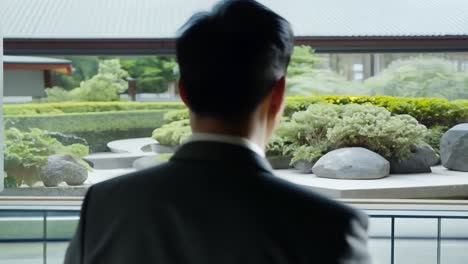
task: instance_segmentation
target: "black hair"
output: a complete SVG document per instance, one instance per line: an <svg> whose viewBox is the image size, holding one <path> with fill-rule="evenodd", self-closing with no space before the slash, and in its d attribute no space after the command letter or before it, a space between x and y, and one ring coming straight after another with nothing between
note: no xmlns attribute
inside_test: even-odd
<svg viewBox="0 0 468 264"><path fill-rule="evenodd" d="M209 12L198 13L192 16L181 29L181 33L176 43L176 52L180 70L180 81L184 88L189 107L196 114L227 120L241 120L255 110L258 105L270 92L275 83L285 74L291 55L293 47L293 34L289 23L283 18L258 2L251 0L227 0L219 3Z"/></svg>

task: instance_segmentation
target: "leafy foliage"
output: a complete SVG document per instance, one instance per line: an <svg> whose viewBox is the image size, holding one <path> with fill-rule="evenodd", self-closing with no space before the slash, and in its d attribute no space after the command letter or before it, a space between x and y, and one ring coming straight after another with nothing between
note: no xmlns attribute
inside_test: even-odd
<svg viewBox="0 0 468 264"><path fill-rule="evenodd" d="M284 138L291 143L290 148L294 149L292 162L303 160L314 162L327 152L337 148L358 146L367 148L380 154L390 160L396 159L401 160L406 158L411 153L410 146L424 141L427 131L426 127L418 123L416 119L408 115L393 115L383 107L378 107L368 104L361 105L355 104L343 105L321 104L314 104L309 106L307 110L294 113L290 121L283 124Z"/></svg>
<svg viewBox="0 0 468 264"><path fill-rule="evenodd" d="M189 120L179 120L181 121L176 121L166 124L161 127L154 130L151 136L161 144L172 146L177 146L179 145L190 136L192 132L191 129Z"/></svg>
<svg viewBox="0 0 468 264"><path fill-rule="evenodd" d="M58 103L47 103L15 104L3 105L4 115L8 116L25 115L39 115L62 114L85 113L103 112L126 111L160 110L184 109L186 107L180 102L62 102ZM182 111L186 111L188 116L187 109Z"/></svg>
<svg viewBox="0 0 468 264"><path fill-rule="evenodd" d="M67 91L60 87L56 87L46 90L47 97L43 101L50 102L73 101L116 101L120 100L119 93L122 93L127 87L127 82L123 79L129 75L125 70L121 69L119 60L115 59L110 60L105 60L100 62L99 65L98 73L91 78L80 83L80 86L69 91Z"/></svg>
<svg viewBox="0 0 468 264"><path fill-rule="evenodd" d="M167 112L164 116L164 123L170 123L176 121L184 120L185 119L189 119L189 113L187 109L182 109L184 110L175 110Z"/></svg>
<svg viewBox="0 0 468 264"><path fill-rule="evenodd" d="M436 97L445 98L451 100L462 98L468 98L468 73L462 72L457 72L456 68L450 61L439 58L431 57L420 57L394 61L382 72L376 76L365 81L365 85L372 91L372 94L379 94L392 96L413 97Z"/></svg>
<svg viewBox="0 0 468 264"><path fill-rule="evenodd" d="M425 142L429 144L439 155L440 152L440 144L443 134L450 128L446 126L441 126L437 125L439 126L434 126L429 129L425 139Z"/></svg>
<svg viewBox="0 0 468 264"><path fill-rule="evenodd" d="M345 147L353 147L355 146L364 147L378 153L389 160L404 160L411 154L411 146L415 144L423 143L427 133L426 127L419 124L417 120L409 115L392 115L389 111L382 107L377 107L370 105L359 105L349 104L341 107L340 120L327 133L327 137L330 142L333 149Z"/></svg>
<svg viewBox="0 0 468 264"><path fill-rule="evenodd" d="M25 115L9 116L5 116L5 127L10 128L14 127L27 132L30 128L38 128L44 130L58 132L76 136L85 139L88 143L92 152L97 152L108 151L107 143L111 141L128 138L147 137L156 127L160 127L163 123L163 116L167 110L142 110L140 111L116 111L98 112L94 113L90 112L85 113L57 114Z"/></svg>
<svg viewBox="0 0 468 264"><path fill-rule="evenodd" d="M292 150L293 158L291 162L293 163L299 160L306 160L314 163L319 158L327 151L329 144L327 137L327 132L335 123L339 121L338 106L330 104L314 104L309 106L307 110L294 113L291 118L291 121L282 123L277 132L283 134L285 139L291 143L289 149Z"/></svg>
<svg viewBox="0 0 468 264"><path fill-rule="evenodd" d="M167 91L169 82L176 80L178 78L177 65L174 57L165 57L153 56L151 57L136 58L130 59L125 59L121 62L124 69L126 69L131 77L137 79L137 91L144 93L162 93Z"/></svg>
<svg viewBox="0 0 468 264"><path fill-rule="evenodd" d="M47 131L34 128L29 131L31 132L23 132L15 128L10 128L5 130L4 141L4 165L5 169L8 173L8 184L11 184L12 178L15 178L16 185L20 185L24 183L30 185L35 181L37 181L36 171L47 163L47 160L50 155L59 154L69 154L77 158L80 158L87 155L89 151L87 146L76 144L65 146L60 143L57 139L47 136ZM23 175L19 171L26 169L28 175Z"/></svg>
<svg viewBox="0 0 468 264"><path fill-rule="evenodd" d="M380 106L385 108L393 114L407 114L412 116L425 126L430 127L437 125L451 126L468 121L468 100L449 101L439 98L403 98L387 96L344 96L332 95L330 96L294 97L288 97L285 109L285 114L289 116L298 111L304 111L312 104L323 102L339 105L354 104L364 104L369 103L376 106Z"/></svg>
<svg viewBox="0 0 468 264"><path fill-rule="evenodd" d="M94 56L73 56L69 57L64 57L64 59L70 60L73 66L74 71L70 74L68 74L53 72L53 82L57 87L61 87L66 90L70 90L79 86L81 82L89 79L98 73L98 69L99 61L98 57Z"/></svg>

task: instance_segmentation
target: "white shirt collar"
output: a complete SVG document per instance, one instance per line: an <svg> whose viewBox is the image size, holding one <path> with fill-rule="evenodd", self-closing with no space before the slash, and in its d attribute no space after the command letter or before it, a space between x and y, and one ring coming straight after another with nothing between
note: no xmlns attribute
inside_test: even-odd
<svg viewBox="0 0 468 264"><path fill-rule="evenodd" d="M265 157L265 153L257 144L246 138L235 136L225 135L221 134L207 133L193 133L186 142L202 141L206 141L226 143L241 146L247 148L256 153L262 157Z"/></svg>

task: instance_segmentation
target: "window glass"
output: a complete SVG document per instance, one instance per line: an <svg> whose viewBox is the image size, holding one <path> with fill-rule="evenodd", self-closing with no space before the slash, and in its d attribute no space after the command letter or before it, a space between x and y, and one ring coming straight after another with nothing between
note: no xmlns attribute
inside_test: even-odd
<svg viewBox="0 0 468 264"><path fill-rule="evenodd" d="M468 120L467 102L468 96L468 53L317 53L308 46L296 46L287 73L287 97L284 118L267 148L267 156L280 177L295 182L306 182L310 187L334 198L460 198L468 196L460 188L458 192L440 186L466 185L464 168L450 167L460 161L452 160L448 171L441 163L441 136L454 126ZM89 185L167 161L175 150L191 133L188 123L188 112L179 99L177 90L178 66L173 56L35 56L35 60L43 60L42 68L31 70L13 69L5 64L4 110L5 128L5 167L4 190L0 195L18 195L41 196L46 195L83 196ZM368 174L343 176L370 181L348 181L341 179L339 165L332 174L314 173L312 167L329 152L350 147L362 147L383 158L380 167L370 166ZM360 166L365 160L355 159L349 162ZM43 66L52 61L60 65L53 68ZM407 192L402 187L418 188L418 192ZM427 188L427 179L431 179L432 185ZM433 192L433 188L442 188L441 192Z"/></svg>

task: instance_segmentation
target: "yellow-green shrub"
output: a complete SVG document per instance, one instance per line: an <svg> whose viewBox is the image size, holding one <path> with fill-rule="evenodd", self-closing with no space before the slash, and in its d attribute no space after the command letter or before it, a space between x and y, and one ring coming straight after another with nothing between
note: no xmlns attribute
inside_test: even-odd
<svg viewBox="0 0 468 264"><path fill-rule="evenodd" d="M59 103L42 103L20 104L11 104L3 106L4 115L32 115L55 114L86 113L99 112L122 111L151 110L160 110L183 109L186 107L180 102L63 102Z"/></svg>

